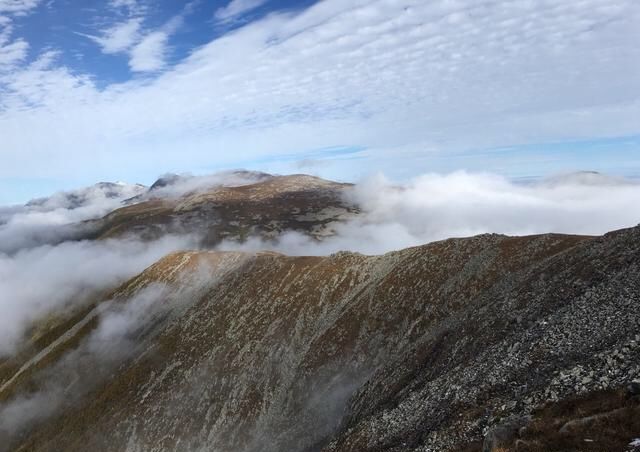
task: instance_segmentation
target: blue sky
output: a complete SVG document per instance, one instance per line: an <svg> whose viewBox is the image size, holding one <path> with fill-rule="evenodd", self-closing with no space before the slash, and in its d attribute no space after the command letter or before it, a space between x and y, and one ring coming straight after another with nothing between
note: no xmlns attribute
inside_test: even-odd
<svg viewBox="0 0 640 452"><path fill-rule="evenodd" d="M446 172L463 169L524 177L587 169L634 176L640 171L640 7L635 0L502 1L446 0L328 0L318 1L249 0L184 2L131 0L93 1L49 0L0 0L0 204L19 202L54 191L109 180L149 183L167 171L201 173L238 167L279 172L306 172L349 181L380 171L394 179L407 179L426 172Z"/></svg>

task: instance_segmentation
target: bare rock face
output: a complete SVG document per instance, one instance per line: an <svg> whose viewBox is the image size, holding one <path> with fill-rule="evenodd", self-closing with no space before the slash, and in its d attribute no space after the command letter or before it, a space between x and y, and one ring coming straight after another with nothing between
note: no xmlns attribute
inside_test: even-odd
<svg viewBox="0 0 640 452"><path fill-rule="evenodd" d="M610 444L630 444L634 420L598 437L585 437L583 429L562 437L561 427L573 419L607 413L637 414L636 401L614 392L640 376L640 227L595 238L557 235L514 237L486 235L465 239L453 239L379 256L341 253L326 257L290 257L274 253L185 252L169 255L109 295L110 306L100 301L67 322L39 346L43 351L34 359L15 364L16 372L0 373L0 409L59 387L63 395L79 393L38 420L6 432L7 449L26 451L400 451L477 450L511 420L531 416L498 438L507 450L555 450L542 440L557 434L563 451L610 450ZM96 349L95 337L104 337L104 312L128 312L126 306L146 300L135 312L139 322L125 334L127 353L110 359L108 366L98 373L104 342ZM275 199L299 192L293 179L265 194L249 186L190 198L170 207L173 214L211 203L221 210L228 199ZM68 380L73 375L95 375L94 381L81 392ZM117 232L119 212L104 231ZM151 301L142 296L161 284ZM123 337L108 336L111 344L120 344Z"/></svg>

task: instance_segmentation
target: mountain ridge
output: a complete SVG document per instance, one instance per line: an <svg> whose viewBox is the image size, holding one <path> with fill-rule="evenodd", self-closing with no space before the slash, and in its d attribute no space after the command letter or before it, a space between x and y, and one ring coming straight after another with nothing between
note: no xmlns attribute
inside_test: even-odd
<svg viewBox="0 0 640 452"><path fill-rule="evenodd" d="M197 241L178 241L179 249L169 246L129 277L113 279L111 285L88 286L32 325L14 354L0 357L0 450L45 451L124 450L128 451L217 450L226 452L485 451L623 451L640 433L640 334L640 226L596 236L553 234L513 236L492 233L444 240L376 255L346 251L312 256L263 251L223 251L219 247L257 237L267 244L292 231L318 244L362 213L353 196L353 186L305 175L277 176L241 173L222 183L220 178L172 178L154 190L159 196L126 202L104 216L74 225L78 246L147 247L168 234L197 235ZM354 224L365 227L375 216Z"/></svg>
<svg viewBox="0 0 640 452"><path fill-rule="evenodd" d="M305 175L269 176L253 183L227 186L216 186L210 189L193 191L174 198L150 198L115 210L100 219L86 221L82 226L87 238L98 239L127 236L135 236L147 239L155 238L167 233L195 233L203 236L203 246L212 246L226 238L243 239L249 236L256 236L268 239L277 237L283 230L300 231L313 237L322 236L331 227L330 223L343 221L358 213L358 207L345 197L345 193L353 185L328 181L317 177Z"/></svg>
<svg viewBox="0 0 640 452"><path fill-rule="evenodd" d="M596 237L549 235L514 237L491 235L443 241L377 256L341 252L327 257L290 257L275 253L199 252L174 253L159 261L115 292L129 296L156 282L169 283L181 278L180 268L199 268L184 275L203 284L175 317L166 317L149 346L81 402L28 436L19 450L51 450L53 444L71 451L91 446L104 450L321 450L332 451L379 450L459 450L460 444L483 438L483 429L499 425L500 420L570 396L621 387L637 374L639 347L627 345L636 340L640 227ZM607 373L608 384L597 378L583 383L594 363L611 348L628 350ZM606 320L607 328L595 329L584 323L586 313ZM572 450L607 450L597 443L586 449L580 436ZM557 337L559 324L574 336L569 342ZM553 380L566 371L574 385ZM565 286L562 277L571 274L573 282ZM523 369L537 369L534 379ZM213 259L213 267L201 262Z"/></svg>

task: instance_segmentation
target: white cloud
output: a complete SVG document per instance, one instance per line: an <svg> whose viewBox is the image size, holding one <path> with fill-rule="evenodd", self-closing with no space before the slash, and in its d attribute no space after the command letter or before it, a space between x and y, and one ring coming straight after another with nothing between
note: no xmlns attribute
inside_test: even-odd
<svg viewBox="0 0 640 452"><path fill-rule="evenodd" d="M0 0L0 13L23 14L29 11L38 6L41 0Z"/></svg>
<svg viewBox="0 0 640 452"><path fill-rule="evenodd" d="M19 63L23 61L26 57L29 46L27 42L22 39L18 39L9 43L3 43L1 34L0 37L0 72L13 68Z"/></svg>
<svg viewBox="0 0 640 452"><path fill-rule="evenodd" d="M0 0L0 74L5 71L11 70L15 69L17 65L25 60L29 47L28 42L22 38L12 39L12 34L14 30L12 16L21 16L38 6L41 0ZM2 88L2 84L0 80L0 89Z"/></svg>
<svg viewBox="0 0 640 452"><path fill-rule="evenodd" d="M21 249L30 248L49 243L57 243L66 238L73 238L80 230L76 223L89 219L100 217L113 210L122 206L122 201L142 193L143 187L135 185L120 185L100 184L88 188L67 192L56 193L48 198L34 200L25 206L15 206L7 208L0 207L0 254L5 253L11 254Z"/></svg>
<svg viewBox="0 0 640 452"><path fill-rule="evenodd" d="M29 45L23 38L12 39L13 30L14 30L11 19L5 16L0 16L0 73L14 68L17 64L22 62L26 58Z"/></svg>
<svg viewBox="0 0 640 452"><path fill-rule="evenodd" d="M226 21L246 13L259 7L266 3L269 0L232 0L225 6L217 9L215 13L215 18L222 21Z"/></svg>
<svg viewBox="0 0 640 452"><path fill-rule="evenodd" d="M125 21L118 23L103 31L100 37L81 33L77 33L92 40L101 46L103 53L110 54L127 53L129 57L129 66L132 72L156 72L165 67L165 61L168 50L169 37L183 24L183 15L191 10L191 2L184 7L184 12L169 20L166 24L157 30L149 31L142 28L144 18L140 16L130 18ZM136 11L139 7L138 3L118 2L114 6L120 7L125 6Z"/></svg>
<svg viewBox="0 0 640 452"><path fill-rule="evenodd" d="M155 72L164 68L166 64L166 60L168 49L169 38L181 27L184 21L184 15L190 12L192 7L192 2L185 5L182 13L172 18L158 30L149 33L144 36L141 41L134 46L131 50L129 63L130 69L134 72Z"/></svg>
<svg viewBox="0 0 640 452"><path fill-rule="evenodd" d="M268 15L200 47L175 67L166 66L167 30L155 30L137 48L130 64L134 70L161 71L157 77L97 89L90 78L59 66L35 73L29 68L0 77L4 88L0 109L3 162L0 176L56 177L125 168L133 173L153 168L152 172L198 170L215 165L230 165L305 150L341 145L386 149L390 157L396 149L427 142L438 151L633 134L639 133L637 119L640 114L640 48L635 44L639 38L640 4L632 0L593 0L562 2L465 2L405 0L400 1L324 0L303 11ZM37 137L23 130L39 130ZM32 96L36 82L38 95Z"/></svg>
<svg viewBox="0 0 640 452"><path fill-rule="evenodd" d="M140 38L140 30L142 22L142 18L132 18L117 24L103 31L101 36L83 35L94 41L101 46L103 53L110 54L124 52L130 49Z"/></svg>
<svg viewBox="0 0 640 452"><path fill-rule="evenodd" d="M14 352L20 345L27 330L33 322L53 311L59 311L69 306L76 306L101 290L112 288L140 272L170 252L198 248L198 237L166 235L154 241L143 241L131 238L90 241L64 241L70 239L77 240L73 233L81 230L83 220L98 218L122 205L123 201L146 193L146 187L121 183L100 183L90 187L66 192L56 193L49 197L33 200L26 205L0 208L0 300L0 357ZM183 176L172 184L154 189L154 196L172 196L214 185L242 185L261 179L264 175L245 173L221 173L207 176ZM210 276L191 271L188 276L191 282L184 288L201 287L214 281ZM121 314L106 323L110 331L124 322ZM123 315L128 317L131 312L125 311ZM203 284L195 284L196 280Z"/></svg>
<svg viewBox="0 0 640 452"><path fill-rule="evenodd" d="M168 41L169 37L167 33L160 31L155 31L147 35L137 44L132 48L130 56L129 65L132 71L137 72L151 72L160 70L164 67Z"/></svg>

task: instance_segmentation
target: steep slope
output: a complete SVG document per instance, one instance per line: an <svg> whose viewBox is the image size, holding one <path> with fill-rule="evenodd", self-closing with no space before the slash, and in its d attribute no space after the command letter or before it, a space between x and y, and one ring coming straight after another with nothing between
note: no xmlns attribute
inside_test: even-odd
<svg viewBox="0 0 640 452"><path fill-rule="evenodd" d="M636 428L640 413L637 403L611 392L640 376L640 227L596 238L552 235L513 238L491 235L445 241L379 256L340 253L327 257L291 257L270 253L257 254L197 252L171 254L120 288L112 297L125 306L160 283L165 288L139 311L147 313L126 336L128 353L116 359L72 402L60 406L58 414L12 438L16 451L140 450L298 451L322 449L328 451L479 450L485 432L496 432L495 426L533 412L535 416L521 440L536 451L542 434L559 431L569 420L623 408L631 424L614 428L612 436L584 442L582 431L564 434L565 450L618 450ZM27 394L46 392L48 383L71 365L82 375L94 375L99 352L86 362L78 361L73 352L92 342L102 323L82 321L62 348L0 390L0 399L9 405ZM544 420L555 417L564 422L557 426ZM555 409L554 400L571 406ZM587 398L569 403L577 393ZM77 392L73 385L62 393Z"/></svg>
<svg viewBox="0 0 640 452"><path fill-rule="evenodd" d="M331 233L330 223L343 220L357 213L357 207L346 201L343 193L352 186L305 175L275 176L260 175L259 182L234 186L217 186L208 190L191 191L179 196L155 196L156 191L150 191L133 204L116 210L101 219L84 223L91 232L88 237L99 239L129 235L136 235L147 239L156 238L165 233L191 233L203 235L203 246L214 245L226 238L241 240L251 235L266 238L274 237L284 230L300 231L317 237Z"/></svg>

